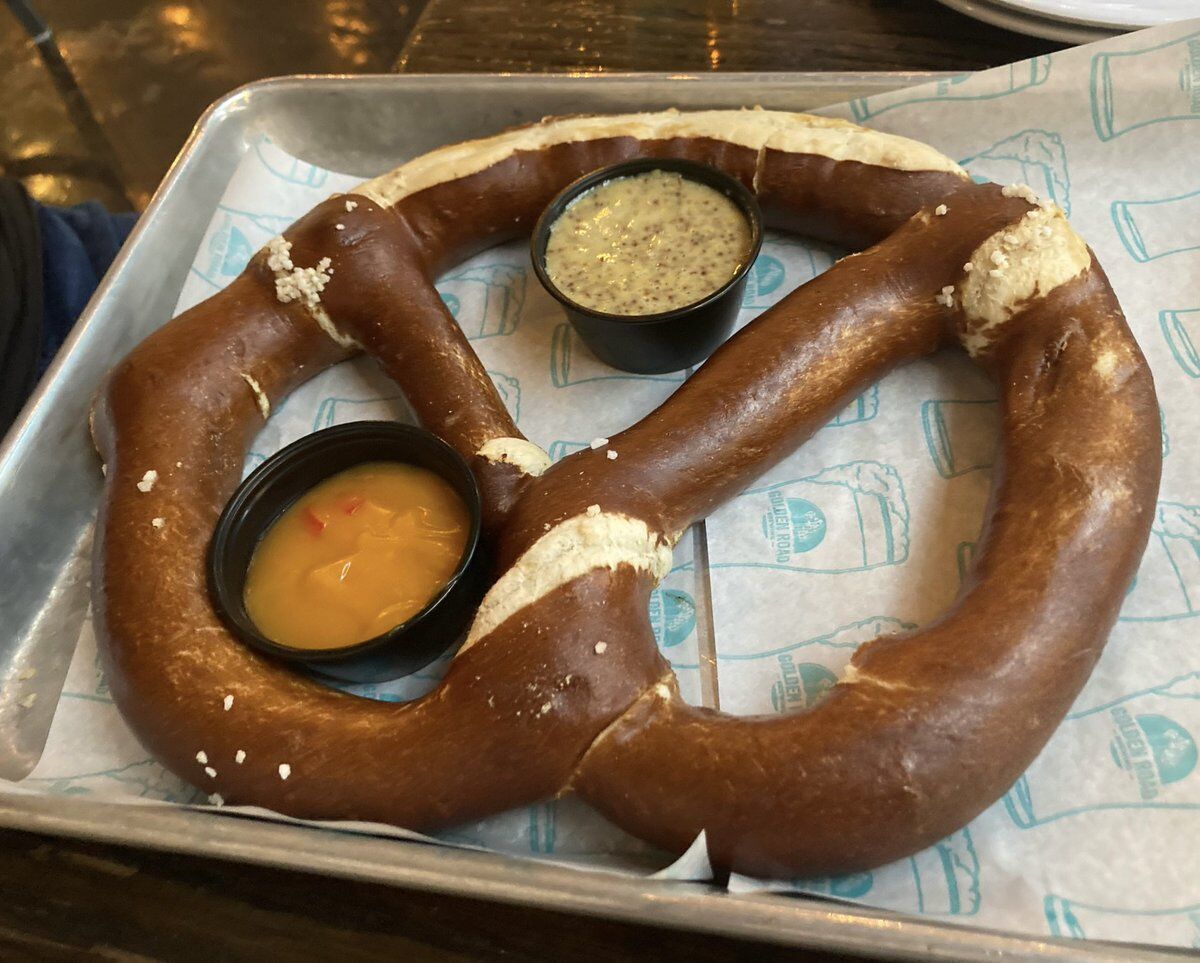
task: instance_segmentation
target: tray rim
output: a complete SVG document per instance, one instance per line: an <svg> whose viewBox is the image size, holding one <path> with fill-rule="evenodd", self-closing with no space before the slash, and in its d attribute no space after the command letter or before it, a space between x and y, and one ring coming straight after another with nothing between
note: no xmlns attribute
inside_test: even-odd
<svg viewBox="0 0 1200 963"><path fill-rule="evenodd" d="M992 960L1001 954L1048 960L1152 960L1188 958L1187 953L1170 947L1031 936L810 897L772 894L728 894L705 884L625 876L540 862L535 859L416 843L382 848L377 837L162 805L135 805L30 792L0 781L0 827L247 863L640 923L820 949L914 959ZM96 322L99 307L139 245L144 230L196 163L200 147L231 114L250 107L243 102L312 85L370 87L484 86L512 79L535 85L581 84L619 87L627 84L676 82L717 86L753 85L878 86L881 91L961 75L943 71L823 71L711 73L622 71L580 74L567 72L537 73L288 74L249 82L218 98L202 112L62 348L0 444L0 471L20 450L60 372Z"/></svg>
<svg viewBox="0 0 1200 963"><path fill-rule="evenodd" d="M377 837L159 804L134 805L31 793L0 794L0 827L273 867L590 916L599 916L645 925L896 959L933 960L991 960L1007 955L1036 960L1141 961L1193 958L1185 951L1167 947L1049 937L1043 938L917 917L857 904L769 893L729 894L704 883L627 876L542 862L536 859L401 840L403 847L381 847Z"/></svg>

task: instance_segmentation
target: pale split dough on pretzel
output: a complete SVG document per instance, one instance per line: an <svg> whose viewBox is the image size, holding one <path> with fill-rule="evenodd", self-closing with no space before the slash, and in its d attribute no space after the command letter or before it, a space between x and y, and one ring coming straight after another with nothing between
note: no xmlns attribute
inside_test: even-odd
<svg viewBox="0 0 1200 963"><path fill-rule="evenodd" d="M909 854L962 826L1007 790L1053 732L1096 661L1149 534L1160 469L1156 401L1150 374L1099 265L1056 207L1040 205L1026 187L973 184L951 160L917 142L807 115L751 110L554 119L433 152L320 205L267 247L227 289L156 331L112 372L96 408L93 432L108 469L93 582L98 631L114 699L140 739L169 769L227 802L262 805L298 817L373 820L429 831L573 790L628 831L679 852L705 829L714 864L750 873L794 875L851 872ZM782 717L734 717L684 704L648 625L647 600L681 533L798 446L849 398L896 366L958 340L996 383L1004 416L993 491L976 563L951 609L920 631L873 640L857 650L843 679L814 707ZM361 349L398 382L423 424L470 459L480 485L497 576L443 682L425 698L398 706L335 692L257 656L228 634L206 600L204 558L210 530L238 481L244 450L274 406L304 379ZM741 330L655 411L610 441L621 458L588 448L554 464L520 434L474 353L432 286L437 274L475 251L526 232L550 198L578 175L633 156L687 157L723 169L756 191L770 224L857 250Z"/></svg>

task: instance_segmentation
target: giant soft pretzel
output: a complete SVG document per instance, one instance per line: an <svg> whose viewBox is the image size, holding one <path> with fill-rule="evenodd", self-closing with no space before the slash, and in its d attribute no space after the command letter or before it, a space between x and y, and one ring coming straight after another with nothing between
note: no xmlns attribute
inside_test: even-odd
<svg viewBox="0 0 1200 963"><path fill-rule="evenodd" d="M964 825L1006 790L1049 738L1095 664L1148 536L1160 471L1158 412L1151 376L1100 266L1057 209L1039 206L1027 188L973 184L955 164L923 144L822 118L766 111L715 111L558 119L436 151L320 205L271 243L230 287L156 331L112 372L94 414L94 436L108 467L93 594L112 694L140 739L173 772L229 802L260 805L299 817L370 820L430 831L573 790L629 832L676 852L705 829L714 864L756 874L826 874L870 867L911 853ZM853 395L897 365L958 340L993 379L1003 402L1002 443L978 560L956 603L931 626L863 645L840 681L816 707L783 717L734 717L684 704L648 625L647 598L682 532L795 448ZM239 479L244 451L273 406L299 383L361 347L401 386L424 424L471 460L484 495L486 526L500 572L442 684L411 704L379 703L334 691L260 657L231 636L208 604L204 561L211 528ZM519 434L479 362L432 286L440 271L480 249L526 232L551 196L582 173L633 156L684 157L718 166L754 188L771 223L861 251L797 290L729 341L658 409L612 440L618 460L588 449L555 464Z"/></svg>

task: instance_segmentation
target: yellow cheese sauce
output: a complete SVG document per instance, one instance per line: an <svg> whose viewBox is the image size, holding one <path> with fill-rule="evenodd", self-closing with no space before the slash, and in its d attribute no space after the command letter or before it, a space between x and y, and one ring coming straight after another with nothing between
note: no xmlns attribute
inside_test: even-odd
<svg viewBox="0 0 1200 963"><path fill-rule="evenodd" d="M750 223L739 207L719 191L674 172L654 170L606 181L576 198L552 224L545 254L546 273L558 289L580 305L601 312L622 315L647 315L673 310L699 301L728 282L747 260L752 239Z"/></svg>
<svg viewBox="0 0 1200 963"><path fill-rule="evenodd" d="M266 532L250 561L244 595L247 612L262 634L280 644L303 649L336 649L378 636L419 612L451 577L462 556L470 529L469 510L450 484L429 469L393 462L361 464L324 480L290 506Z"/></svg>

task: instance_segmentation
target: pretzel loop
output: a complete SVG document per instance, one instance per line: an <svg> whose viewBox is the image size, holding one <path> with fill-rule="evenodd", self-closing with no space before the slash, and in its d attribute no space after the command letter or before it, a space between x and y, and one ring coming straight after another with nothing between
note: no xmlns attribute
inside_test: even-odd
<svg viewBox="0 0 1200 963"><path fill-rule="evenodd" d="M574 789L629 832L678 851L704 828L715 864L745 872L795 875L860 870L913 852L962 826L1006 790L1048 739L1094 665L1148 536L1160 470L1153 382L1103 272L1058 211L1034 205L1026 190L974 184L950 161L924 145L836 121L765 111L713 111L554 120L435 152L320 205L267 248L230 287L156 331L113 372L97 405L93 434L108 468L93 586L99 633L114 699L141 740L172 771L230 802L256 804L301 817L376 820L430 831ZM814 708L782 718L736 718L684 705L654 641L645 607L679 534L792 451L855 394L897 365L960 341L996 382L1004 412L1001 452L979 559L957 602L930 627L863 645L840 683ZM296 384L361 347L403 388L423 423L472 461L500 572L441 686L404 706L373 702L323 688L253 654L228 634L207 604L203 558L213 524L238 481L243 452L263 419ZM465 255L524 232L556 191L587 171L634 156L683 157L718 166L756 190L770 224L862 250L791 294L732 338L659 408L612 440L620 459L586 449L555 464L520 434L431 281ZM158 478L149 492L136 484L152 469ZM216 777L195 764L202 750Z"/></svg>

